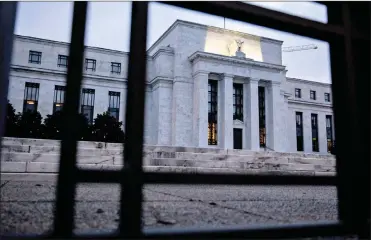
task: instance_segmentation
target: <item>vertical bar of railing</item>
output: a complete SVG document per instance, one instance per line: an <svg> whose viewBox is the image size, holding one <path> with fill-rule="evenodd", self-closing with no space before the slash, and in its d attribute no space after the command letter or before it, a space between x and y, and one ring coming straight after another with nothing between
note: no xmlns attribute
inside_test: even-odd
<svg viewBox="0 0 371 240"><path fill-rule="evenodd" d="M10 71L11 60L13 47L13 39L16 16L17 2L0 2L0 60L0 170L1 168L1 159L2 139L3 135L4 137L7 111L7 105L8 91Z"/></svg>
<svg viewBox="0 0 371 240"><path fill-rule="evenodd" d="M71 42L69 52L70 61L68 65L67 80L65 99L65 103L62 110L63 119L64 124L62 134L58 180L54 225L54 236L67 238L72 236L74 224L74 210L76 183L76 172L77 136L78 126L76 125L77 121L80 96L80 91L82 80L82 72L84 52L84 43L87 8L88 2L74 2Z"/></svg>
<svg viewBox="0 0 371 240"><path fill-rule="evenodd" d="M148 2L132 2L132 9L130 47L128 70L128 81L125 124L125 132L126 134L124 146L124 164L121 185L121 196L119 234L128 238L138 237L142 234L141 231L142 191L143 180L142 163L143 136L144 124L144 111L145 99L146 77L146 52L147 28Z"/></svg>

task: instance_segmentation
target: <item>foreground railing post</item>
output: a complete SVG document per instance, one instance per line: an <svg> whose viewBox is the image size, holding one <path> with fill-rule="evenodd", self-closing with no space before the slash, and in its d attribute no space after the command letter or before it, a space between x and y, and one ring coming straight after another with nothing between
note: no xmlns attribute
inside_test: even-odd
<svg viewBox="0 0 371 240"><path fill-rule="evenodd" d="M13 38L16 15L17 2L0 2L0 60L0 170L1 168L1 159L2 141L5 131L6 118L7 112L7 104L9 81L11 60L12 56L13 44Z"/></svg>
<svg viewBox="0 0 371 240"><path fill-rule="evenodd" d="M68 66L66 91L65 100L65 104L62 110L64 121L61 146L59 167L58 182L56 194L57 196L56 200L54 226L54 236L67 238L73 236L75 194L77 179L76 175L77 171L76 160L77 156L77 135L78 129L77 122L81 83L82 81L82 74L84 51L84 43L87 8L87 2L75 2L74 4L71 40L69 55L70 60Z"/></svg>
<svg viewBox="0 0 371 240"><path fill-rule="evenodd" d="M131 238L141 236L142 192L143 181L142 160L143 141L144 119L145 94L146 82L146 66L147 56L146 51L147 29L148 2L132 2L132 8L130 48L128 71L128 80L125 123L124 165L122 173L121 188L120 222L119 227L119 231L120 235Z"/></svg>

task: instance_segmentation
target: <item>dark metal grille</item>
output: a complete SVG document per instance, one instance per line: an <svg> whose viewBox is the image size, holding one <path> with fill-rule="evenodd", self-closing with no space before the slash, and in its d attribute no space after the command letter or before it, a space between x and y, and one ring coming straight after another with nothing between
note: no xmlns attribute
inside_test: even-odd
<svg viewBox="0 0 371 240"><path fill-rule="evenodd" d="M316 100L316 91L310 90L310 99L312 100Z"/></svg>
<svg viewBox="0 0 371 240"><path fill-rule="evenodd" d="M67 68L68 66L68 56L64 55L58 55L58 67L60 67Z"/></svg>
<svg viewBox="0 0 371 240"><path fill-rule="evenodd" d="M42 53L37 51L29 51L29 63L40 64L41 64L41 61Z"/></svg>
<svg viewBox="0 0 371 240"><path fill-rule="evenodd" d="M53 110L53 114L54 113L58 111L61 111L63 107L65 94L65 86L60 86L56 85L55 87L54 94Z"/></svg>
<svg viewBox="0 0 371 240"><path fill-rule="evenodd" d="M118 74L122 73L121 72L121 63L112 62L111 65L111 73Z"/></svg>
<svg viewBox="0 0 371 240"><path fill-rule="evenodd" d="M233 84L233 113L234 111L233 118L234 120L237 119L241 121L243 121L243 84Z"/></svg>
<svg viewBox="0 0 371 240"><path fill-rule="evenodd" d="M120 92L117 92L109 91L109 106L108 111L110 115L114 117L118 120L119 120L119 116L120 98Z"/></svg>
<svg viewBox="0 0 371 240"><path fill-rule="evenodd" d="M331 152L333 145L333 138L332 121L332 116L330 115L326 115L326 127L327 143L327 151L330 152Z"/></svg>
<svg viewBox="0 0 371 240"><path fill-rule="evenodd" d="M24 97L23 112L30 111L35 112L33 111L37 111L39 94L39 83L35 83L27 82L25 84Z"/></svg>
<svg viewBox="0 0 371 240"><path fill-rule="evenodd" d="M90 89L84 88L82 91L81 111L86 117L89 123L92 124L93 122L94 107L95 95L95 91L94 89Z"/></svg>
<svg viewBox="0 0 371 240"><path fill-rule="evenodd" d="M265 147L266 145L266 126L265 99L265 88L261 86L259 86L258 89L258 99L259 117L259 133L260 147Z"/></svg>
<svg viewBox="0 0 371 240"><path fill-rule="evenodd" d="M295 98L301 98L301 89L297 88L295 88Z"/></svg>
<svg viewBox="0 0 371 240"><path fill-rule="evenodd" d="M96 60L94 59L85 59L85 68L86 70L95 71L96 69Z"/></svg>
<svg viewBox="0 0 371 240"><path fill-rule="evenodd" d="M325 100L325 102L330 102L330 93L326 93L324 94Z"/></svg>
<svg viewBox="0 0 371 240"><path fill-rule="evenodd" d="M370 209L370 116L366 110L370 108L370 70L370 2L322 2L327 6L328 24L321 23L239 2L164 2L168 4L279 30L327 41L330 46L332 88L337 141L336 160L337 177L317 176L269 176L201 174L151 173L142 171L142 160L145 82L147 30L148 2L132 2L132 12L129 61L128 72L128 88L125 131L126 135L124 153L125 167L120 171L83 170L76 167L77 139L77 130L74 126L78 119L78 115L83 65L86 14L88 2L74 2L70 55L70 63L68 67L65 104L63 109L64 125L62 140L53 231L48 237L67 239L73 237L101 239L114 238L153 238L168 239L191 238L195 239L219 237L226 238L282 238L349 235L357 235L359 239L369 239ZM141 229L142 187L145 184L179 184L286 185L336 185L338 194L339 221L323 223L256 227L237 226L228 228L204 229L197 228L177 229ZM122 187L120 222L118 231L113 234L91 235L78 235L73 234L76 184L81 182L120 183ZM0 50L2 57L0 63L0 136L3 136L13 41L14 26L17 2L0 2ZM40 239L40 235L33 238Z"/></svg>
<svg viewBox="0 0 371 240"><path fill-rule="evenodd" d="M218 88L218 82L214 80L209 80L208 85L208 145L217 145L217 122L218 114L217 110L218 104Z"/></svg>
<svg viewBox="0 0 371 240"><path fill-rule="evenodd" d="M303 121L302 112L296 112L296 129L297 147L297 151L303 151Z"/></svg>
<svg viewBox="0 0 371 240"><path fill-rule="evenodd" d="M311 120L312 138L312 151L314 152L318 152L319 150L319 146L318 141L319 143L318 136L318 115L316 114L311 114Z"/></svg>

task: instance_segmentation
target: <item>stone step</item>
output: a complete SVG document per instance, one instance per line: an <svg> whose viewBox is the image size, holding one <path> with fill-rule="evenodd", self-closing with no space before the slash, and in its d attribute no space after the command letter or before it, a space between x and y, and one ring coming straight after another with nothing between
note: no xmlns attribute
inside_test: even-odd
<svg viewBox="0 0 371 240"><path fill-rule="evenodd" d="M273 170L251 169L237 169L215 168L189 167L156 166L144 166L143 168L145 172L167 172L190 173L224 173L231 174L235 173L256 174L264 174L293 175L329 175L334 176L336 172L330 172L308 171L303 170L301 171L281 171ZM5 162L1 164L1 172L4 173L57 173L59 169L59 163L26 162ZM118 170L122 169L123 165L99 164L79 164L78 167L82 169L111 170Z"/></svg>
<svg viewBox="0 0 371 240"><path fill-rule="evenodd" d="M335 166L327 165L323 165L317 161L317 164L309 164L287 163L282 163L278 162L273 159L270 159L264 162L258 161L259 160L251 161L228 161L198 160L187 160L167 159L169 158L161 159L148 159L142 163L146 166L162 166L185 167L190 167L213 168L241 169L252 169L271 170L294 171L315 171L326 172L335 171Z"/></svg>
<svg viewBox="0 0 371 240"><path fill-rule="evenodd" d="M274 156L274 154L266 155L265 152L257 152L245 151L250 155L242 155L234 153L225 154L219 153L206 153L184 152L174 152L166 151L169 147L153 147L153 151L144 151L143 158L171 158L193 160L213 160L220 161L224 160L239 161L259 160L260 161L271 160L278 161L281 163L311 163L316 164L317 161L322 161L329 162L325 164L335 164L335 158L331 156L329 157L317 158L319 157L309 158L313 155L308 155L305 157L298 157L293 154L275 154L279 156ZM59 147L53 146L41 146L19 145L4 145L2 149L3 154L7 154L3 157L9 161L14 158L16 162L18 158L22 161L33 161L33 159L45 157L42 155L50 156L51 160L45 162L56 162L55 158L59 159L58 155L59 153ZM122 151L121 149L108 149L86 148L78 148L78 156L87 160L89 157L98 159L88 160L94 162L105 161L111 159L121 159ZM23 159L28 156L20 154L20 156L16 155L16 153L27 153L31 154L28 160Z"/></svg>

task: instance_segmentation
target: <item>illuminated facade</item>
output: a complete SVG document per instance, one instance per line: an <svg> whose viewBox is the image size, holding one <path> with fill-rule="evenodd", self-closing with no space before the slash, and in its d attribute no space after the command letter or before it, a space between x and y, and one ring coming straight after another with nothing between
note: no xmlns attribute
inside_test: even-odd
<svg viewBox="0 0 371 240"><path fill-rule="evenodd" d="M286 77L287 69L282 64L282 41L252 35L229 30L182 21L176 21L148 50L147 66L146 113L144 138L146 144L152 145L234 149L245 149L259 151L265 149L283 152L293 152L297 151L326 153L334 141L334 136L331 97L331 85ZM10 101L17 111L36 110L45 116L63 108L66 70L68 65L68 44L59 42L22 36L15 36L9 96ZM113 50L90 47L85 47L84 78L81 94L80 109L91 123L97 114L108 111L122 122L126 103L128 53Z"/></svg>

